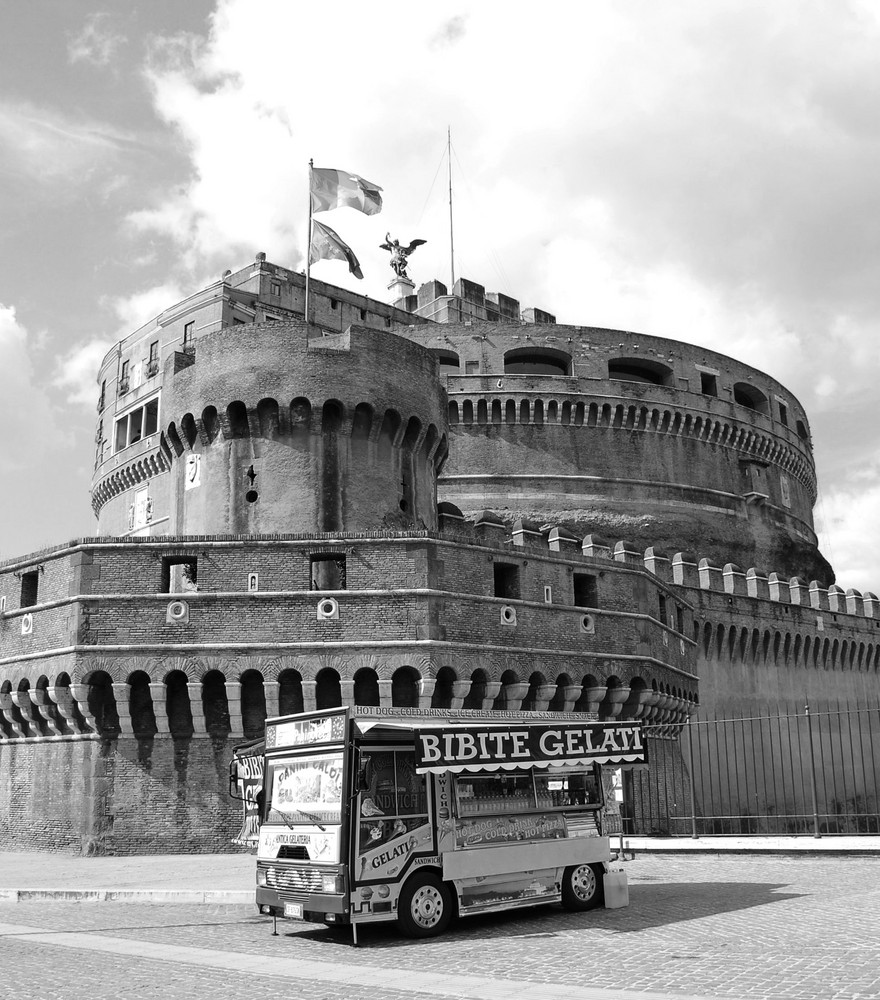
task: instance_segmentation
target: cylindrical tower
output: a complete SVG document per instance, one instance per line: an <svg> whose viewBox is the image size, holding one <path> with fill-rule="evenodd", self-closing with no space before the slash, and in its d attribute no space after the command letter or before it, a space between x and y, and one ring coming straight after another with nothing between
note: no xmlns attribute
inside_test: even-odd
<svg viewBox="0 0 880 1000"><path fill-rule="evenodd" d="M194 349L169 353L161 370L158 433L149 456L160 475L150 477L150 505L164 514L163 534L241 534L287 532L339 532L415 526L436 527L436 480L446 454L446 398L438 380L436 358L423 347L387 332L359 328L328 337L298 321L227 326L200 337ZM128 493L96 490L96 502L102 533L118 533Z"/></svg>
<svg viewBox="0 0 880 1000"><path fill-rule="evenodd" d="M170 532L174 534L354 531L419 525L436 527L436 476L445 455L445 398L436 376L436 362L427 351L394 335L366 330L310 338L305 323L290 322L227 327L201 339L192 361L181 368L179 355L166 361L163 400L164 451L171 466Z"/></svg>
<svg viewBox="0 0 880 1000"><path fill-rule="evenodd" d="M579 534L597 532L728 562L760 566L830 582L834 575L817 548L812 516L817 487L806 413L786 387L758 370L694 345L619 331L546 324L474 323L412 330L406 334L435 350L446 373L450 412L451 458L439 483L440 495L467 513L490 508L508 516L566 525Z"/></svg>

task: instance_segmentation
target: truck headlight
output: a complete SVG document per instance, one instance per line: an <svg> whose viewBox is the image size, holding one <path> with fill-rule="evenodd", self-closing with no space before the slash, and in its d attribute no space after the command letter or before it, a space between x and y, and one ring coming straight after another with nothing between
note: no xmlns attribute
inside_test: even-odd
<svg viewBox="0 0 880 1000"><path fill-rule="evenodd" d="M324 893L339 894L343 893L343 882L342 875L335 874L322 874L322 890Z"/></svg>
<svg viewBox="0 0 880 1000"><path fill-rule="evenodd" d="M267 875L266 871L262 869L257 869L257 886L262 887L267 887Z"/></svg>

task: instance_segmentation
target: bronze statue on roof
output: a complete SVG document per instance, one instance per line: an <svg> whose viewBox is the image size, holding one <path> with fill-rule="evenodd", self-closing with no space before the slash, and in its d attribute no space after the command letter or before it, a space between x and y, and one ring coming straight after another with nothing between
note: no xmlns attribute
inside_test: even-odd
<svg viewBox="0 0 880 1000"><path fill-rule="evenodd" d="M408 262L407 258L412 254L417 247L428 242L421 239L415 239L406 247L401 245L398 239L391 240L390 233L386 233L386 242L380 245L380 248L387 250L391 253L390 265L398 278L408 278L406 271Z"/></svg>

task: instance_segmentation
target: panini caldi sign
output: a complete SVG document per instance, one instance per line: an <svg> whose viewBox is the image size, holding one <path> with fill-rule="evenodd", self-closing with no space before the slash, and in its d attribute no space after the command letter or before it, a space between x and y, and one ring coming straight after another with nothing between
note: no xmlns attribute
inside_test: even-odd
<svg viewBox="0 0 880 1000"><path fill-rule="evenodd" d="M618 723L566 724L557 725L453 726L418 729L415 734L417 769L422 772L431 771L494 769L510 769L534 766L569 765L592 763L615 765L647 763L647 756L640 723Z"/></svg>

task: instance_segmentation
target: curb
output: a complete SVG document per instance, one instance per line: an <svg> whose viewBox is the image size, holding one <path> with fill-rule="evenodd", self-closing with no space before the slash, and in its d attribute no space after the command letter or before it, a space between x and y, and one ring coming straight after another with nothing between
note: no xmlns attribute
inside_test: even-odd
<svg viewBox="0 0 880 1000"><path fill-rule="evenodd" d="M83 902L164 903L199 904L254 904L255 895L253 890L166 890L82 889L10 889L0 888L0 902L22 902L51 900L58 901Z"/></svg>

